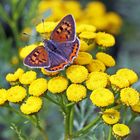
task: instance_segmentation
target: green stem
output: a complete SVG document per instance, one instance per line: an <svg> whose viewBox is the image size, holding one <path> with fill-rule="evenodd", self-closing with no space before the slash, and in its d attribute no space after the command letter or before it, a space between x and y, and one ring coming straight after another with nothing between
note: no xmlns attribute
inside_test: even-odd
<svg viewBox="0 0 140 140"><path fill-rule="evenodd" d="M111 140L112 134L112 129L110 125L109 128L108 139L106 140Z"/></svg>
<svg viewBox="0 0 140 140"><path fill-rule="evenodd" d="M67 104L66 103L66 107L69 107L74 105L76 103L72 102Z"/></svg>
<svg viewBox="0 0 140 140"><path fill-rule="evenodd" d="M33 125L35 125L37 128L42 134L44 138L44 140L47 140L47 136L44 129L41 127L39 121L37 117L35 115L35 119L33 116L27 116L23 114L18 111L13 107L8 104L7 105L6 107L17 114L18 115L31 121Z"/></svg>
<svg viewBox="0 0 140 140"><path fill-rule="evenodd" d="M46 94L45 95L44 97L46 98L55 104L60 106L61 105L52 98Z"/></svg>
<svg viewBox="0 0 140 140"><path fill-rule="evenodd" d="M125 105L123 108L123 118L122 123L124 123L125 125L126 119L127 115L126 117L127 113L127 107Z"/></svg>
<svg viewBox="0 0 140 140"><path fill-rule="evenodd" d="M72 140L72 135L69 134L72 134L73 124L73 112L72 114L73 110L72 112L73 105L72 107L67 107L66 105L67 101L62 94L61 96L60 94L60 106L63 112L64 116L64 121L65 131L64 140Z"/></svg>
<svg viewBox="0 0 140 140"><path fill-rule="evenodd" d="M119 105L112 107L114 109L119 109L123 106L119 104Z"/></svg>
<svg viewBox="0 0 140 140"><path fill-rule="evenodd" d="M70 140L69 129L69 113L65 113L64 117L65 129L65 133L64 140Z"/></svg>
<svg viewBox="0 0 140 140"><path fill-rule="evenodd" d="M76 133L72 136L77 137L81 135L84 134L88 131L95 125L98 123L96 122L99 122L101 115L98 116L91 122L90 123L80 130L76 132L74 132Z"/></svg>
<svg viewBox="0 0 140 140"><path fill-rule="evenodd" d="M40 131L41 132L44 139L45 140L49 139L48 138L48 137L44 129L41 127L39 119L37 115L35 115L36 121L36 126Z"/></svg>
<svg viewBox="0 0 140 140"><path fill-rule="evenodd" d="M69 127L69 131L71 137L73 134L73 127L74 115L74 106L72 106L70 110L70 114Z"/></svg>

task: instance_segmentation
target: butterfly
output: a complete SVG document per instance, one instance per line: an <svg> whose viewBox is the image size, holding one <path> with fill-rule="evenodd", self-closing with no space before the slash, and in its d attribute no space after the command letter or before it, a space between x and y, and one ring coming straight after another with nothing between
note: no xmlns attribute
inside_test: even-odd
<svg viewBox="0 0 140 140"><path fill-rule="evenodd" d="M23 61L24 65L25 65L31 68L45 68L47 71L52 72L63 70L66 66L70 65L77 56L79 51L79 45L80 45L78 37L76 37L75 25L75 21L72 15L67 15L62 19L52 32L49 40L44 39L43 43L45 44L41 46L39 46L32 51Z"/></svg>

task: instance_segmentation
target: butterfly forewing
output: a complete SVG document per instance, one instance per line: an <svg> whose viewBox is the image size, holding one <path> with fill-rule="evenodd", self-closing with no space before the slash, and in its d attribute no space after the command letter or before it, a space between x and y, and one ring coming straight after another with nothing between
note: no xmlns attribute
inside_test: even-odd
<svg viewBox="0 0 140 140"><path fill-rule="evenodd" d="M68 15L64 17L56 27L52 33L50 39L56 42L60 42L59 43L63 42L74 41L76 37L74 36L76 36L75 33L75 22L73 17L71 16L73 15Z"/></svg>
<svg viewBox="0 0 140 140"><path fill-rule="evenodd" d="M30 67L36 68L43 67L49 67L50 65L48 54L48 53L44 47L43 46L39 46L33 50L24 60L24 64Z"/></svg>

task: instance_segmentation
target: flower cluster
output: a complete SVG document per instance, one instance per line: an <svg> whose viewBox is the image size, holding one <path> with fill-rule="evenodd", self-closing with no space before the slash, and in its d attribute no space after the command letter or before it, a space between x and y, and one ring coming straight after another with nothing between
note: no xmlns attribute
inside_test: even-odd
<svg viewBox="0 0 140 140"><path fill-rule="evenodd" d="M138 78L137 74L133 70L126 68L122 68L118 70L115 74L111 75L108 74L107 71L110 67L112 67L116 65L115 59L110 55L104 52L106 50L110 47L114 46L115 42L114 36L108 33L103 32L99 31L99 26L90 25L85 23L83 24L77 24L76 33L80 41L80 50L77 57L74 61L73 64L66 68L64 72L48 72L42 68L41 71L46 77L46 78L50 77L47 86L45 80L46 79L39 79L35 80L37 75L33 72L28 80L24 81L28 75L28 72L24 73L18 80L23 84L30 84L29 89L29 94L33 96L39 96L43 94L46 89L45 89L44 85L47 87L49 92L53 94L65 94L68 101L76 103L81 101L88 97L95 106L99 107L102 111L102 120L107 124L112 126L112 130L114 134L121 137L129 134L128 127L124 124L119 124L122 118L121 115L121 109L114 109L118 106L122 106L131 107L134 112L140 112L139 93L135 89L130 86L136 82L137 82ZM45 33L47 39L55 27L57 22L53 22L58 19L54 16L52 16L54 21L48 21L44 22L45 30L43 28L43 23L38 24L36 27L36 31L42 35L42 33ZM34 48L38 46L38 44L32 44L21 49L20 54L21 58L25 58ZM26 112L26 106L35 98L31 98L31 99L28 103L28 99L25 104L22 105L21 110L23 113L31 112L27 114L33 113L32 109ZM97 2L93 2L88 5L89 10L91 6L103 8L104 7L101 3ZM98 52L94 55L90 53L94 48L98 48ZM120 131L116 131L118 127L120 127ZM117 16L112 14L114 13L110 13L113 17ZM89 13L86 8L85 12ZM40 103L35 105L41 106ZM127 133L125 132L124 129L127 129ZM109 13L108 14L103 16L109 16ZM91 93L90 96L86 93ZM39 108L33 107L37 110ZM99 15L102 14L104 13L99 13ZM103 18L102 16L98 18ZM94 9L97 10L97 8Z"/></svg>
<svg viewBox="0 0 140 140"><path fill-rule="evenodd" d="M113 12L107 12L105 5L101 2L99 1L89 2L83 9L82 7L78 1L64 1L60 0L56 1L57 0L52 0L50 1L42 1L39 3L38 10L38 15L40 15L42 19L42 14L46 12L47 10L51 9L51 16L47 18L47 21L49 21L49 23L46 22L46 31L48 27L48 31L49 30L57 25L53 22L51 21L56 21L56 22L61 19L64 15L64 12L67 16L67 14L71 13L75 18L78 25L77 29L77 33L78 32L83 29L84 30L86 29L80 25L82 24L82 26L85 24L90 24L97 27L97 30L104 31L108 32L112 34L117 34L120 32L120 28L122 24L122 20L120 16L117 13ZM81 34L81 36L88 36L88 32L94 32L95 29L91 26L90 25L87 27L91 28L89 30ZM95 36L94 33L91 33L93 38ZM83 17L83 15L87 15ZM40 27L43 29L41 25ZM91 38L91 34L89 37ZM101 40L100 42L102 42Z"/></svg>
<svg viewBox="0 0 140 140"><path fill-rule="evenodd" d="M41 109L42 105L43 102L41 97L40 96L45 93L46 89L47 91L48 85L47 80L43 78L37 78L37 73L34 71L30 71L24 72L24 70L20 68L19 68L13 73L14 74L10 73L6 75L6 79L11 85L11 87L10 88L6 90L7 89L0 89L0 95L1 93L0 102L1 105L7 102L15 103L20 105L20 109L22 113L27 114L32 114L37 112Z"/></svg>
<svg viewBox="0 0 140 140"><path fill-rule="evenodd" d="M111 127L114 135L118 137L123 137L127 136L131 132L128 126L122 123L123 117L120 109L125 107L126 110L131 107L131 111L135 112L140 113L140 103L139 92L131 86L138 80L138 76L133 70L126 68L122 68L118 70L115 74L111 75L106 71L110 68L116 65L115 59L109 54L105 53L105 50L115 45L115 39L113 35L118 33L122 23L121 19L116 13L112 12L106 12L105 6L100 2L91 2L87 5L85 9L82 9L79 4L75 1L67 1L62 3L61 1L55 1L55 6L53 1L41 1L39 5L39 15L46 11L50 8L52 9L52 16L47 19L44 23L41 23L36 26L36 30L39 34L44 36L48 39L51 33L56 26L59 20L63 17L64 9L66 14L70 12L75 17L77 25L76 34L80 41L80 49L78 55L74 60L72 65L66 67L64 71L56 72L49 72L42 68L41 67L41 72L45 78L37 78L37 73L34 71L28 71L24 72L24 70L20 68L13 73L7 74L6 79L12 86L8 89L0 89L0 105L4 104L7 101L20 104L20 109L22 113L26 114L30 114L38 112L41 109L43 101L42 100L42 95L47 96L50 94L55 98L52 99L49 97L53 102L58 104L65 105L65 103L71 103L75 104L82 101L87 98L91 101L93 105L99 108L102 118L103 122ZM19 54L22 59L26 57L30 52L40 44L40 43L31 44L25 47L20 50ZM58 103L55 99L61 99L56 97L66 98L62 103ZM94 49L98 50L96 54L91 53ZM88 15L84 18L81 18L83 14Z"/></svg>

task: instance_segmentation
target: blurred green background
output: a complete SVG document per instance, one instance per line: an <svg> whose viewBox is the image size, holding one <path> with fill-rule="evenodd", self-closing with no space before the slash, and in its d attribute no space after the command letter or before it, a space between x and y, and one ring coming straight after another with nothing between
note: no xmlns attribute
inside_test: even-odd
<svg viewBox="0 0 140 140"><path fill-rule="evenodd" d="M50 15L51 16L53 9L46 10L42 15L38 15L38 6L41 0L30 0L32 1L24 0L0 0L0 88L5 87L9 87L5 79L5 75L9 72L13 72L16 68L20 67L24 67L22 61L19 57L19 48L36 41L36 38L30 37L25 41L22 34L21 35L22 31L28 27L32 29L31 34L35 34L35 28L36 24L40 22L42 18L46 18ZM139 47L140 41L140 15L139 17L140 9L140 0L103 0L99 2L103 2L107 8L107 11L114 11L118 13L122 17L123 23L120 34L115 35L117 41L115 47L112 48L110 52L117 60L117 66L112 70L114 71L119 68L123 67L127 67L132 69L136 71L140 76L140 62L139 64L140 56L140 45ZM40 140L39 133L33 126L32 128L29 122L3 107L0 107L0 140L18 140L17 135L15 130L11 129L10 125L14 127L14 124L16 124L18 130L17 131L21 130L23 135L25 134L32 137L33 139ZM61 139L61 135L63 131L62 123L63 119L59 110L56 106L51 103L48 103L44 105L43 109L40 114L40 116L44 121L40 123L46 126L46 131L48 132L50 140L56 140ZM132 126L132 131L131 136L127 139L132 140L140 140L140 121L138 118ZM78 0L82 7L86 7L86 5L90 0ZM140 81L134 85L135 88L140 89ZM81 127L76 121L77 127ZM85 140L90 138L86 137ZM85 106L85 103L82 104Z"/></svg>

